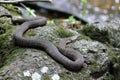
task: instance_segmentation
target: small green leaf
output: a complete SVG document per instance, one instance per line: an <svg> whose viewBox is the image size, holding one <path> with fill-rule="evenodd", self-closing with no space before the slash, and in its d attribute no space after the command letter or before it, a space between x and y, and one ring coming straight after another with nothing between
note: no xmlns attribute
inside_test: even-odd
<svg viewBox="0 0 120 80"><path fill-rule="evenodd" d="M35 10L29 8L25 8L27 9L27 12L29 15L36 16L34 13L35 13Z"/></svg>
<svg viewBox="0 0 120 80"><path fill-rule="evenodd" d="M69 22L75 22L76 21L74 17L75 16L70 16L69 18L64 20L64 21Z"/></svg>
<svg viewBox="0 0 120 80"><path fill-rule="evenodd" d="M31 9L24 5L25 4L20 3L22 7L23 6L27 11L28 15L32 16L30 15L35 16L37 16L35 14L35 10Z"/></svg>

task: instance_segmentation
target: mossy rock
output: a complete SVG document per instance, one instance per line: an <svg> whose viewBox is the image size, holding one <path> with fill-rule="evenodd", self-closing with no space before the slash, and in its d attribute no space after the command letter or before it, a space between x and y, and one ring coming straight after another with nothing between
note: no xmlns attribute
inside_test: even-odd
<svg viewBox="0 0 120 80"><path fill-rule="evenodd" d="M109 44L110 40L108 31L102 30L98 30L100 29L96 28L93 26L86 25L82 30L78 31L78 32L90 37L91 39L105 43L108 42Z"/></svg>
<svg viewBox="0 0 120 80"><path fill-rule="evenodd" d="M11 4L2 4L2 6L8 10L12 15L22 15L21 11L16 7Z"/></svg>
<svg viewBox="0 0 120 80"><path fill-rule="evenodd" d="M12 35L13 31L15 30L16 26L11 25L11 19L10 19L6 17L1 17L0 20L0 27L6 30L5 31L5 32L1 34L0 35L0 60L2 63L0 65L1 68L3 65L7 65L6 64L7 59L9 59L10 55L13 55L13 51L18 49L16 48L18 47L15 47L13 42Z"/></svg>

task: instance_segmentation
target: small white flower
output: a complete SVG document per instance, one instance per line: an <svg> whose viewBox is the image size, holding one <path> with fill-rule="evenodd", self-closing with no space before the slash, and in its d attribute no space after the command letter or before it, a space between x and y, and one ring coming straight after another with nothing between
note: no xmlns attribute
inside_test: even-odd
<svg viewBox="0 0 120 80"><path fill-rule="evenodd" d="M24 71L23 74L25 76L31 76L30 72L27 70L28 71Z"/></svg>
<svg viewBox="0 0 120 80"><path fill-rule="evenodd" d="M60 78L58 74L54 74L51 78L53 79L51 80L59 80Z"/></svg>
<svg viewBox="0 0 120 80"><path fill-rule="evenodd" d="M48 67L43 67L41 70L42 73L47 73L48 69Z"/></svg>
<svg viewBox="0 0 120 80"><path fill-rule="evenodd" d="M41 80L41 75L36 72L34 72L31 77L32 77L32 80Z"/></svg>

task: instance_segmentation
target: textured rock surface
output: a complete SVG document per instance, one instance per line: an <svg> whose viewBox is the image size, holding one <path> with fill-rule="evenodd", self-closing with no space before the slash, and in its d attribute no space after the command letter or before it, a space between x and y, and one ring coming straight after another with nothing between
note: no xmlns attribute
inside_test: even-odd
<svg viewBox="0 0 120 80"><path fill-rule="evenodd" d="M59 74L59 76L64 73L64 75L70 76L71 74L73 77L70 77L73 79L81 79L81 77L76 77L73 76L79 76L77 75L79 74L84 75L84 74L80 72L78 73L74 73L67 70L64 67L57 63L44 52L44 51L32 49L22 49L21 51L16 53L10 60L11 61L9 65L4 67L2 71L5 75L2 75L1 78L2 79L7 79L5 78L11 79L26 80L24 79L28 78L28 80L31 78L32 80L32 75L36 72L40 75L42 79L46 77L43 76L47 76L51 78L52 78L52 75L57 74ZM106 47L102 44L96 41L97 42L93 41L79 40L72 43L71 43L67 46L70 47L75 48L75 49L80 51L84 56L88 65L89 66L85 68L86 70L85 69L87 75L91 74L93 70L88 69L91 67L96 67L96 69L93 71L96 72L101 71L101 67L102 68L106 70L108 67L103 66L108 64L105 64L108 59L107 51L103 51L106 50ZM57 35L55 31L57 28L50 26L52 27L45 26L47 27L42 27L35 29L35 33L37 33L36 35L36 39L42 38L44 39L48 39L52 41L54 42L52 43L58 43L60 39L60 37L57 37ZM48 67L49 71L45 74L41 72L42 67L44 67L44 66ZM25 71L27 71L29 72L27 78L24 74ZM85 77L83 76L82 76L83 79ZM62 77L59 78L62 79ZM96 60L97 57L97 62ZM96 66L97 64L97 67Z"/></svg>
<svg viewBox="0 0 120 80"><path fill-rule="evenodd" d="M120 57L119 59L120 53L119 55L120 51L120 42L119 44L120 40L120 18L119 16L114 18L113 18L107 22L99 23L92 24L92 26L87 26L82 30L84 34L90 37L91 39L102 42L108 45L109 45L109 46L111 50L109 53L110 57L109 58L111 57L112 59L110 71L114 70L113 71L112 74L117 77L116 78L115 80L118 80L119 79L118 75L119 76L120 67L119 63L120 65Z"/></svg>
<svg viewBox="0 0 120 80"><path fill-rule="evenodd" d="M95 28L99 29L101 32L106 31L108 34L108 39L113 46L116 47L120 47L120 17L115 17L117 18L111 19L111 21L97 24L94 24ZM104 35L104 34L103 33L103 35ZM105 35L106 35L106 34L105 33Z"/></svg>

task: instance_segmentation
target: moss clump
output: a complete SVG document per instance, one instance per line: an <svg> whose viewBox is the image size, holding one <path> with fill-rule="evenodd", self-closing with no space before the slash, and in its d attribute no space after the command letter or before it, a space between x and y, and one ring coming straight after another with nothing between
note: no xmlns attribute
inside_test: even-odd
<svg viewBox="0 0 120 80"><path fill-rule="evenodd" d="M12 52L17 49L14 45L13 42L12 37L12 33L15 27L12 26L11 23L10 19L3 17L1 18L0 19L0 26L4 28L6 31L2 34L0 34L0 56L1 54L0 59L1 62L0 67L4 66L2 65L7 65L5 64L6 60L11 56L8 56L14 54Z"/></svg>
<svg viewBox="0 0 120 80"><path fill-rule="evenodd" d="M27 31L24 36L27 37L32 37L36 35L37 34L35 34L33 29L31 29Z"/></svg>
<svg viewBox="0 0 120 80"><path fill-rule="evenodd" d="M89 76L85 74L85 75L80 74L82 73L74 73L72 74L68 72L63 72L59 73L59 75L61 79L59 80L89 80Z"/></svg>
<svg viewBox="0 0 120 80"><path fill-rule="evenodd" d="M51 80L50 76L46 75L44 75L43 80Z"/></svg>
<svg viewBox="0 0 120 80"><path fill-rule="evenodd" d="M16 14L22 15L22 14L20 10L17 10L19 9L11 4L2 4L2 6L6 8L7 9L9 10L7 11L11 11L9 12L13 14L14 15L18 15Z"/></svg>
<svg viewBox="0 0 120 80"><path fill-rule="evenodd" d="M107 42L108 44L110 42L109 37L109 35L108 31L102 31L104 30L101 31L98 29L92 26L87 26L89 25L85 26L82 30L78 31L78 32L90 37L91 39L99 41L105 43Z"/></svg>
<svg viewBox="0 0 120 80"><path fill-rule="evenodd" d="M3 53L7 51L5 50L9 50L9 49L12 44L10 37L12 32L12 27L9 22L9 20L5 19L1 19L0 22L1 27L2 27L7 31L5 32L4 33L0 35L0 45L1 43L0 47L1 51L0 49L0 53Z"/></svg>
<svg viewBox="0 0 120 80"><path fill-rule="evenodd" d="M77 38L80 40L82 39L87 40L91 40L90 37L89 37L85 35L81 35Z"/></svg>
<svg viewBox="0 0 120 80"><path fill-rule="evenodd" d="M5 60L6 59L6 62L10 63L9 62L12 62L10 60L12 60L14 56L13 55L19 52L21 52L23 50L17 47L12 48L11 51L9 51L10 52L4 55ZM9 60L9 59L11 59Z"/></svg>
<svg viewBox="0 0 120 80"><path fill-rule="evenodd" d="M2 63L1 69L2 71L2 67L3 68L8 65L12 62L15 61L15 57L17 57L13 55L15 54L22 51L23 50L16 47L15 47L13 48L12 48L8 51L7 51L6 55L5 53L2 59L3 65Z"/></svg>
<svg viewBox="0 0 120 80"><path fill-rule="evenodd" d="M108 49L109 55L110 60L111 58L111 65L110 63L109 67L110 65L109 70L110 75L112 75L112 79L110 80L120 80L120 76L119 78L120 74L120 59L119 55L120 57L119 51L120 53L120 49L114 49L111 47L112 48Z"/></svg>
<svg viewBox="0 0 120 80"><path fill-rule="evenodd" d="M0 35L4 33L5 33L6 30L2 27L0 27Z"/></svg>
<svg viewBox="0 0 120 80"><path fill-rule="evenodd" d="M62 72L59 74L62 79L60 80L67 80L72 79L72 76L68 76L70 75L65 72Z"/></svg>
<svg viewBox="0 0 120 80"><path fill-rule="evenodd" d="M107 74L103 80L115 80L112 75L108 74ZM119 80L118 78L117 80Z"/></svg>
<svg viewBox="0 0 120 80"><path fill-rule="evenodd" d="M73 33L66 30L66 28L62 27L58 27L57 31L56 29L56 34L58 34L61 38L73 36Z"/></svg>

